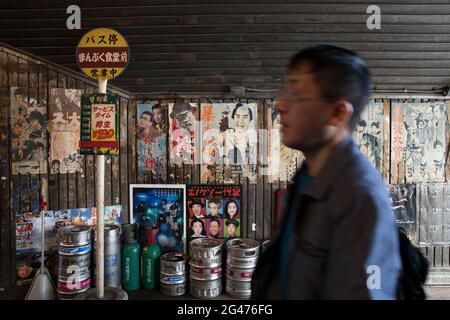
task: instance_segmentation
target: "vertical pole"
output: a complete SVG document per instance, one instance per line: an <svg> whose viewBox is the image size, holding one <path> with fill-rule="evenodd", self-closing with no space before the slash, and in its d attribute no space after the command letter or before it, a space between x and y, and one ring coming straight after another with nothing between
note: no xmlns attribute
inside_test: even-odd
<svg viewBox="0 0 450 320"><path fill-rule="evenodd" d="M96 190L95 188L96 196L97 231L96 252L96 299L104 299L104 189L105 177L104 173L105 169L105 155L96 155ZM106 93L107 80L98 80L99 89L99 93Z"/></svg>

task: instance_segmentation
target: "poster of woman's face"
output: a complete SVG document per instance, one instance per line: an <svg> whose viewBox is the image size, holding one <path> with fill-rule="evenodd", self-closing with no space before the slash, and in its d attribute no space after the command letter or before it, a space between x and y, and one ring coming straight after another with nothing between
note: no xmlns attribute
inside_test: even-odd
<svg viewBox="0 0 450 320"><path fill-rule="evenodd" d="M230 200L225 203L225 218L228 219L236 219L240 218L240 200Z"/></svg>

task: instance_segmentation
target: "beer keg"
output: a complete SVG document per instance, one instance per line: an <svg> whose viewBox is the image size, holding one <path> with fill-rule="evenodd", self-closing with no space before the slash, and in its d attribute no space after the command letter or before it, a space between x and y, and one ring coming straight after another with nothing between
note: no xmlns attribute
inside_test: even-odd
<svg viewBox="0 0 450 320"><path fill-rule="evenodd" d="M160 292L165 295L170 296L180 296L186 293L186 255L179 253L167 253L162 255L160 259Z"/></svg>

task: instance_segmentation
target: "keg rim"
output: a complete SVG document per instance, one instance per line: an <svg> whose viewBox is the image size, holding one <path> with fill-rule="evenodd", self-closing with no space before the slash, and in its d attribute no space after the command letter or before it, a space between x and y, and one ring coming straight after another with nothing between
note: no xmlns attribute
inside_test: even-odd
<svg viewBox="0 0 450 320"><path fill-rule="evenodd" d="M227 243L227 249L235 250L239 251L252 250L257 250L259 249L261 245L259 241L253 239L243 238L233 238L235 239L230 239ZM232 246L237 242L239 242L239 246L242 243L247 243L247 242L255 245L250 247L244 248L240 247L236 247Z"/></svg>
<svg viewBox="0 0 450 320"><path fill-rule="evenodd" d="M189 245L191 250L193 249L202 250L212 250L222 246L224 242L222 239L208 238L199 238L191 241L190 241ZM206 246L207 244L211 244L211 246Z"/></svg>

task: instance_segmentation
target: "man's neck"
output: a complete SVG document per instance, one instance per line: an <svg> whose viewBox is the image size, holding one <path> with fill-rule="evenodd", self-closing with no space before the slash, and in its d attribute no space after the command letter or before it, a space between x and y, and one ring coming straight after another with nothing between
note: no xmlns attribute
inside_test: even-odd
<svg viewBox="0 0 450 320"><path fill-rule="evenodd" d="M343 132L317 150L305 151L304 154L306 158L307 170L307 174L312 177L316 177L327 161L330 155L336 146L348 137L350 133L348 132Z"/></svg>

